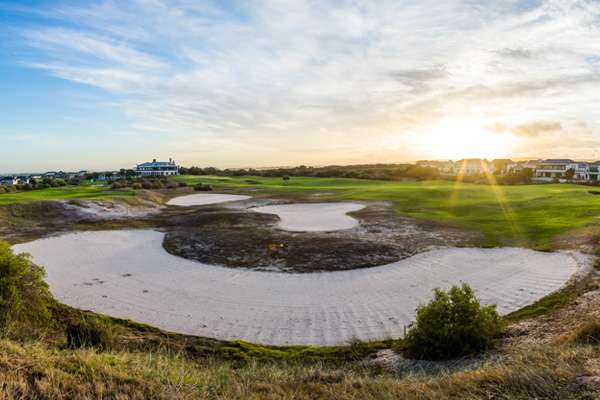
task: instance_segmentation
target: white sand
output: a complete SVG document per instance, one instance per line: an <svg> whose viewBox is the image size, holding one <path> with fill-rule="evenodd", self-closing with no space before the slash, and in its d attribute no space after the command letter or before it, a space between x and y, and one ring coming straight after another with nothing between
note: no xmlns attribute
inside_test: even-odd
<svg viewBox="0 0 600 400"><path fill-rule="evenodd" d="M271 214L276 214L281 220L277 226L281 229L291 231L331 231L349 229L358 226L359 222L353 217L346 215L347 213L357 211L365 207L364 205L355 203L336 202L334 203L308 203L277 205L267 206L252 208L251 210L257 212Z"/></svg>
<svg viewBox="0 0 600 400"><path fill-rule="evenodd" d="M78 200L75 204L64 201L63 203L66 208L74 211L83 217L90 217L98 219L105 219L109 220L114 219L129 218L142 217L160 212L162 207L154 206L156 205L140 206L132 206L113 201L92 201Z"/></svg>
<svg viewBox="0 0 600 400"><path fill-rule="evenodd" d="M331 345L346 343L353 338L368 340L403 336L403 326L413 321L415 306L430 299L433 287L446 288L461 281L470 283L484 302L498 304L499 312L506 313L520 308L563 286L576 271L589 264L590 259L578 253L546 253L514 248L490 249L444 249L431 251L385 266L367 269L324 273L290 274L232 269L201 264L170 255L162 247L163 233L147 230L128 230L73 233L14 246L17 252L25 251L32 254L35 261L46 268L48 282L52 291L59 300L69 305L118 317L128 318L176 332L226 339L241 339L253 342L278 345L293 344Z"/></svg>
<svg viewBox="0 0 600 400"><path fill-rule="evenodd" d="M168 201L166 205L183 206L195 206L221 203L244 200L252 198L251 196L239 195L224 194L212 193L198 193L200 194L195 194L176 197Z"/></svg>

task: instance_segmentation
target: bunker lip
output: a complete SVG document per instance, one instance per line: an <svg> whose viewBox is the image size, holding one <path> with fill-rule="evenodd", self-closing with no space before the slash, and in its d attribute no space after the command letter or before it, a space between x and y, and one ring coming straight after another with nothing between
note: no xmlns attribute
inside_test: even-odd
<svg viewBox="0 0 600 400"><path fill-rule="evenodd" d="M301 203L274 205L252 208L251 211L277 215L280 219L278 227L283 230L299 232L323 232L348 229L354 228L359 225L359 221L346 214L366 208L363 204L344 202L332 202L330 203Z"/></svg>
<svg viewBox="0 0 600 400"><path fill-rule="evenodd" d="M199 193L181 196L170 199L167 203L167 205L185 207L197 206L238 201L250 199L252 196L230 194L212 193Z"/></svg>
<svg viewBox="0 0 600 400"><path fill-rule="evenodd" d="M240 340L273 345L336 345L348 343L352 339L375 340L402 336L405 326L413 320L416 306L429 300L433 287L445 288L462 281L471 285L484 304L498 304L498 310L504 314L518 309L564 286L575 273L591 263L592 258L576 252L543 253L517 248L478 249L474 248L451 248L428 251L394 263L374 268L348 271L298 274L286 274L232 269L198 263L170 255L162 247L163 233L149 230L125 230L72 233L15 246L15 251L32 253L34 261L46 268L50 288L59 300L69 305L118 317L133 319L171 331L228 340Z"/></svg>

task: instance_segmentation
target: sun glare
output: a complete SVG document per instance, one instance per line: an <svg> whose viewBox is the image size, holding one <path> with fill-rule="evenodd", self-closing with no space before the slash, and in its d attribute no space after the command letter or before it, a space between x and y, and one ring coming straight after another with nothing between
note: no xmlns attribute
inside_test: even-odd
<svg viewBox="0 0 600 400"><path fill-rule="evenodd" d="M451 120L435 125L429 130L421 134L416 140L415 146L419 147L423 154L428 154L430 158L441 159L486 158L498 158L507 157L514 146L515 138L511 134L494 133L484 128L484 124L479 121L461 120Z"/></svg>

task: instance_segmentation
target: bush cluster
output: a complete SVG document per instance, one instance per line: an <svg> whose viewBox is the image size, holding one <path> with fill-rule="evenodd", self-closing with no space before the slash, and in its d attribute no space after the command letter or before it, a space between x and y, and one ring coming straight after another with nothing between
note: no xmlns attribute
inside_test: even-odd
<svg viewBox="0 0 600 400"><path fill-rule="evenodd" d="M194 186L194 190L197 191L211 191L213 190L211 185L199 183Z"/></svg>
<svg viewBox="0 0 600 400"><path fill-rule="evenodd" d="M45 273L43 269L35 265L28 254L14 254L8 243L0 241L0 330L6 334L13 328L20 325L29 326L46 324L49 320L50 314L48 308L51 297L48 287L44 280Z"/></svg>
<svg viewBox="0 0 600 400"><path fill-rule="evenodd" d="M148 177L146 178L142 178L120 179L112 182L109 186L113 189L118 189L131 188L135 190L146 189L146 190L155 189L161 189L165 188L170 189L174 189L180 187L186 187L188 183L182 182L177 182L171 181L165 177Z"/></svg>
<svg viewBox="0 0 600 400"><path fill-rule="evenodd" d="M114 333L107 325L103 324L94 318L68 322L65 329L66 338L68 347L73 349L87 347L91 347L103 350L108 350L114 345Z"/></svg>
<svg viewBox="0 0 600 400"><path fill-rule="evenodd" d="M303 166L288 168L258 169L227 169L223 170L212 167L204 168L194 167L186 168L182 167L179 171L183 174L196 175L239 176L251 176L280 177L285 180L295 176L316 177L349 178L391 180L412 179L420 180L431 179L438 179L440 176L439 170L433 168L409 164L373 164L371 165L331 166L317 167L311 167Z"/></svg>
<svg viewBox="0 0 600 400"><path fill-rule="evenodd" d="M409 330L404 342L406 355L412 358L431 360L447 359L478 354L493 348L496 339L502 331L503 323L494 306L481 306L473 291L468 285L464 284L460 287L455 285L447 292L438 289L434 290L434 297L429 304L418 308L415 325Z"/></svg>
<svg viewBox="0 0 600 400"><path fill-rule="evenodd" d="M0 185L0 194L5 193L9 193L19 191L28 191L33 190L46 189L52 187L62 187L68 185L79 185L80 181L76 179L70 180L68 182L63 179L55 178L51 179L46 179L38 181L34 179L30 180L30 183L13 185Z"/></svg>

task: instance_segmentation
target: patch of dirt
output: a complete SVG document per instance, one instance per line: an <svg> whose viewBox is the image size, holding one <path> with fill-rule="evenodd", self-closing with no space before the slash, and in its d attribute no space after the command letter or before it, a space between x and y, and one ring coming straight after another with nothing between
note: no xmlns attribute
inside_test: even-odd
<svg viewBox="0 0 600 400"><path fill-rule="evenodd" d="M474 244L480 239L479 235L434 224L421 223L397 216L388 203L370 203L368 207L351 215L360 220L361 225L354 229L331 232L288 232L275 228L279 218L273 215L256 213L238 208L234 209L220 207L204 208L191 211L183 215L174 215L166 221L165 248L172 254L205 263L237 268L300 273L304 272L335 271L371 267L391 263L437 246L450 246Z"/></svg>

